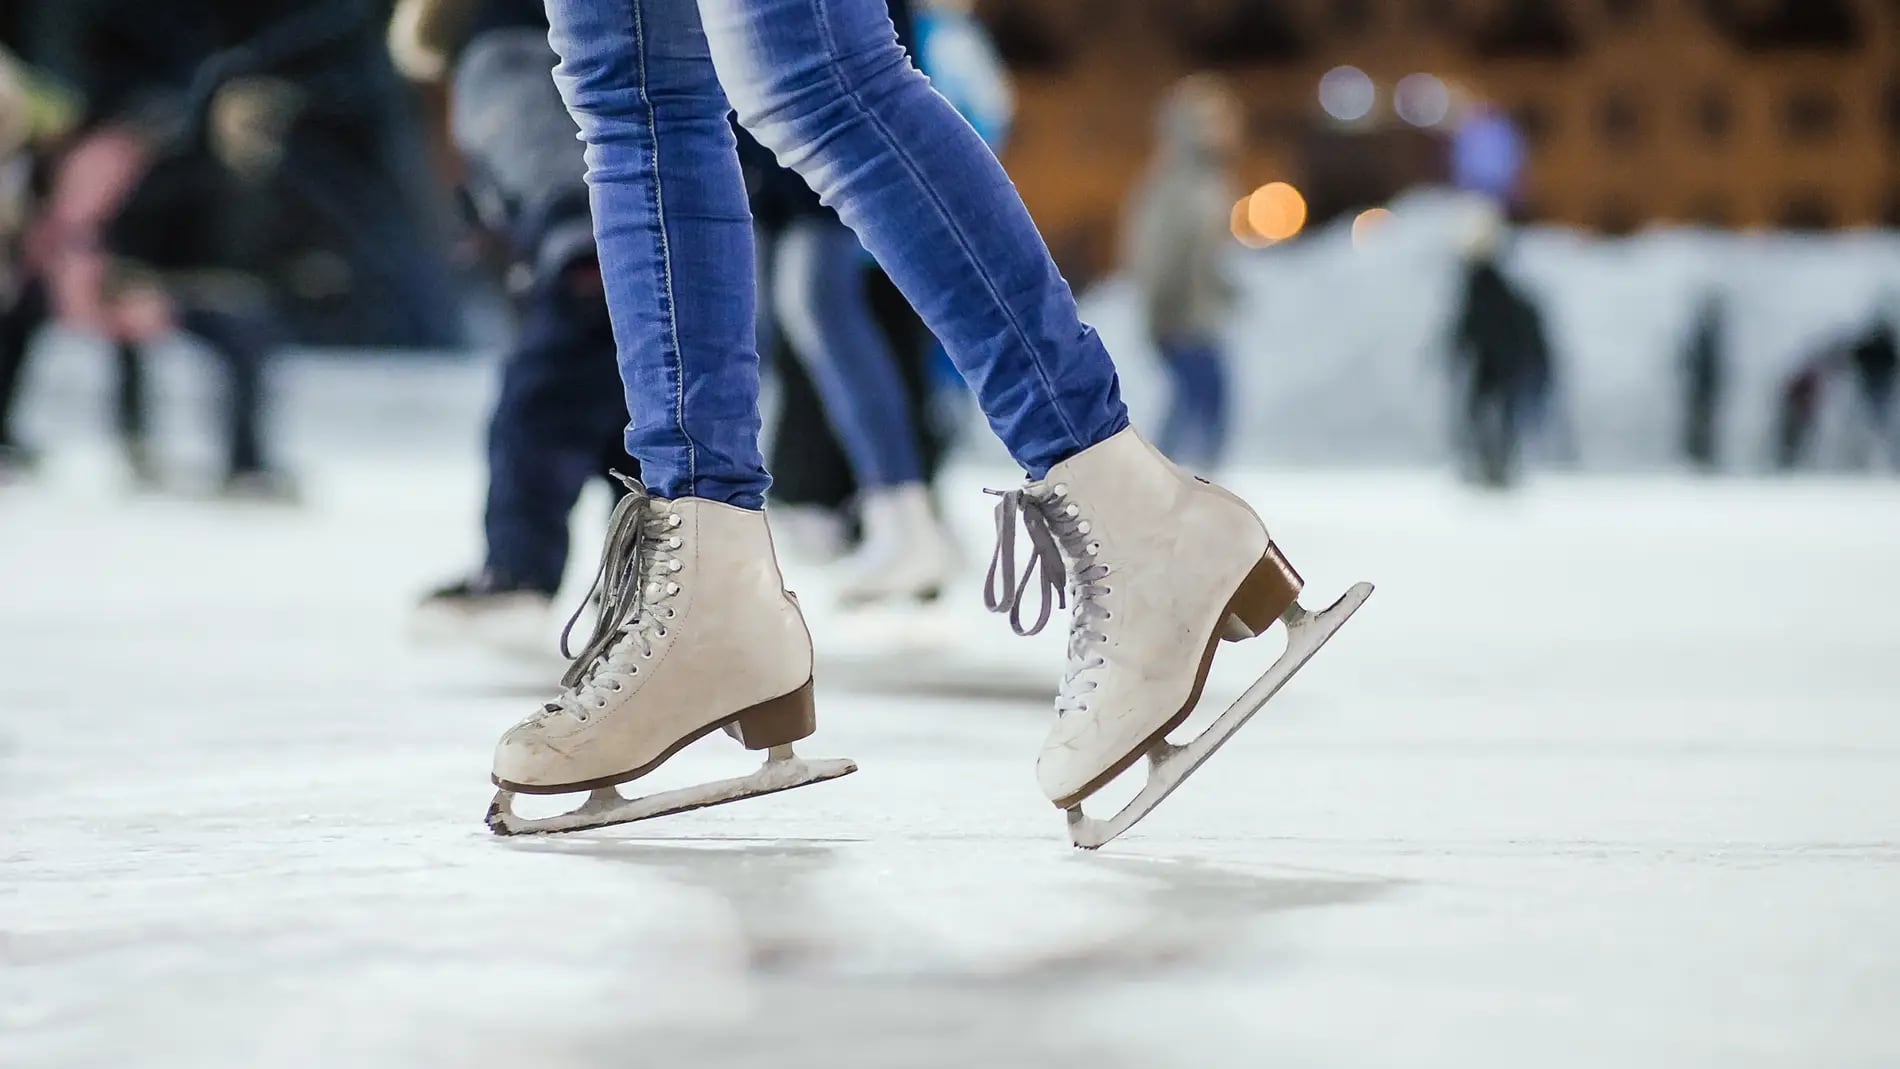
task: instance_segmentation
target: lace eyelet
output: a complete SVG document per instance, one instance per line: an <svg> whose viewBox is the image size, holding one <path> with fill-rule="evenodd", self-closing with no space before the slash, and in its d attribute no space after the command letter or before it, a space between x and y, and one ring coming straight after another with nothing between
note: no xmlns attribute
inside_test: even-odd
<svg viewBox="0 0 1900 1069"><path fill-rule="evenodd" d="M664 627L657 628L656 636L660 638L666 638L669 634L668 630Z"/></svg>
<svg viewBox="0 0 1900 1069"><path fill-rule="evenodd" d="M680 526L682 522L681 516L672 513L668 518L668 524L669 528L676 528Z"/></svg>
<svg viewBox="0 0 1900 1069"><path fill-rule="evenodd" d="M670 561L670 571L676 573L683 569L683 563L677 560Z"/></svg>
<svg viewBox="0 0 1900 1069"><path fill-rule="evenodd" d="M683 546L683 540L677 536L672 536L669 541L669 548L677 550Z"/></svg>
<svg viewBox="0 0 1900 1069"><path fill-rule="evenodd" d="M1068 488L1066 484L1057 483L1052 488L1052 492L1057 496L1066 496L1068 492Z"/></svg>

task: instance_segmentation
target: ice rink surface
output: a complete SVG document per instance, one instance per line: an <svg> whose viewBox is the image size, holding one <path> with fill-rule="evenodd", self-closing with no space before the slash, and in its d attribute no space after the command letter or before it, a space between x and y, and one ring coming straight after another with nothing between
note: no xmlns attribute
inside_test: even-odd
<svg viewBox="0 0 1900 1069"><path fill-rule="evenodd" d="M467 449L406 453L336 436L318 450L300 425L311 502L287 512L121 493L101 456L72 452L35 485L0 488L0 1067L49 1067L970 1067L1892 1067L1900 1060L1900 490L1891 482L1544 476L1517 497L1481 496L1436 473L1245 472L1240 479L1321 601L1364 577L1380 592L1282 696L1145 824L1098 855L1075 852L1031 776L1061 639L1016 640L977 607L996 467L956 471L947 483L972 573L944 612L913 629L838 619L825 608L822 573L797 575L819 633L821 730L803 752L856 757L863 771L837 783L645 824L545 841L497 841L482 827L489 746L546 691L547 665L416 649L405 634L412 597L470 560L479 476ZM659 774L670 785L745 769L750 759L721 737L693 747ZM1224 648L1211 694L1231 697L1275 652L1263 643Z"/></svg>

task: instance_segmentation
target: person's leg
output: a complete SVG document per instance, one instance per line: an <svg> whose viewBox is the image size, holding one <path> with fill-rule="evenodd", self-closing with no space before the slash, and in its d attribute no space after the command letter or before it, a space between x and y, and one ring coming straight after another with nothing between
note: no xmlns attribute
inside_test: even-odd
<svg viewBox="0 0 1900 1069"><path fill-rule="evenodd" d="M226 373L226 416L228 476L250 476L268 470L261 434L264 366L273 343L273 333L263 316L201 307L185 309L179 320L183 330L200 340L223 365Z"/></svg>
<svg viewBox="0 0 1900 1069"><path fill-rule="evenodd" d="M883 0L699 0L714 58L743 124L835 207L948 348L1001 438L1032 479L999 502L999 538L985 599L1023 631L1039 630L1056 604L1072 593L1067 670L1057 699L1058 717L1037 764L1040 785L1058 807L1072 808L1128 767L1193 710L1218 640L1252 638L1283 617L1294 623L1299 583L1251 509L1237 497L1172 465L1129 427L1113 365L1094 332L1079 321L1073 298L1016 193L989 150L898 49ZM1030 536L1032 562L1020 579L1013 572L1014 522L1019 513ZM1024 629L1019 609L1032 584L1041 595L1042 616ZM1083 820L1072 824L1077 843L1106 841ZM1283 676L1304 661L1290 644ZM1169 750L1154 750L1158 766L1172 761Z"/></svg>
<svg viewBox="0 0 1900 1069"><path fill-rule="evenodd" d="M823 400L824 412L848 457L859 489L857 500L862 537L841 578L836 594L845 605L935 598L942 592L955 558L924 485L917 427L912 426L910 402L893 353L870 308L863 250L853 232L834 219L814 217L794 222L781 238L773 274L777 321L811 374Z"/></svg>
<svg viewBox="0 0 1900 1069"><path fill-rule="evenodd" d="M25 450L14 439L11 418L31 352L32 341L40 328L49 318L50 308L46 286L36 277L28 277L9 306L0 315L0 449Z"/></svg>
<svg viewBox="0 0 1900 1069"><path fill-rule="evenodd" d="M978 395L993 428L1032 477L1127 427L1115 369L1095 332L1079 320L1071 293L1016 192L985 143L914 67L897 43L884 0L699 0L715 63L743 124L808 182L858 236L944 344Z"/></svg>
<svg viewBox="0 0 1900 1069"><path fill-rule="evenodd" d="M561 59L554 76L585 141L595 227L630 421L626 450L640 460L647 485L661 498L699 497L750 509L760 509L769 482L759 452L758 358L756 353L753 232L725 95L715 73L693 0L548 0L552 44Z"/></svg>
<svg viewBox="0 0 1900 1069"><path fill-rule="evenodd" d="M896 359L872 315L866 291L863 251L855 235L837 220L815 217L793 223L779 240L773 276L776 320L819 389L826 415L848 457L860 489L873 490L921 481L921 464Z"/></svg>
<svg viewBox="0 0 1900 1069"><path fill-rule="evenodd" d="M1184 347L1170 342L1158 341L1157 346L1162 364L1166 369L1170 382L1168 406L1155 441L1158 448L1171 459L1179 463L1187 463L1187 453L1195 419L1192 393L1191 370L1182 358Z"/></svg>
<svg viewBox="0 0 1900 1069"><path fill-rule="evenodd" d="M1225 370L1218 349L1210 343L1193 342L1174 345L1168 350L1167 361L1174 380L1174 396L1161 441L1161 449L1173 460L1198 471L1207 472L1218 463L1225 439L1226 406L1225 395Z"/></svg>
<svg viewBox="0 0 1900 1069"><path fill-rule="evenodd" d="M864 283L871 311L893 354L906 397L910 425L916 433L923 482L934 482L949 443L938 409L940 380L932 362L938 357L936 341L903 294L874 263L866 263Z"/></svg>
<svg viewBox="0 0 1900 1069"><path fill-rule="evenodd" d="M773 507L792 505L827 510L843 510L859 489L850 464L825 413L824 402L802 359L793 350L789 342L780 339L775 356L779 402L769 438Z"/></svg>
<svg viewBox="0 0 1900 1069"><path fill-rule="evenodd" d="M1205 465L1210 471L1224 462L1228 445L1230 420L1229 379L1226 355L1218 345L1210 344L1205 349L1206 460Z"/></svg>
<svg viewBox="0 0 1900 1069"><path fill-rule="evenodd" d="M150 396L146 349L142 342L122 338L115 343L115 367L117 376L114 419L130 477L135 487L156 487L161 481L161 474L151 448L149 433Z"/></svg>
<svg viewBox="0 0 1900 1069"><path fill-rule="evenodd" d="M506 360L488 437L489 485L484 512L485 570L499 585L554 595L560 586L569 553L570 514L588 480L602 467L602 425L615 434L624 423L603 301L575 299L562 290L566 280L555 277L539 283L525 304L515 347Z"/></svg>
<svg viewBox="0 0 1900 1069"><path fill-rule="evenodd" d="M813 645L797 602L786 589L761 505L768 483L758 451L759 413L752 225L727 110L693 0L548 0L552 43L562 59L555 77L586 141L595 228L632 424L626 440L656 495L635 484L614 509L594 585L598 606L591 634L574 654L559 694L501 738L490 776L500 790L487 819L495 831L576 830L726 802L833 778L856 770L849 761L807 762L793 756L792 745L815 731ZM754 775L626 804L601 789L646 775L686 744L722 727L749 749L768 751L766 765ZM547 821L523 820L510 810L513 793L557 794L592 791L582 809Z"/></svg>

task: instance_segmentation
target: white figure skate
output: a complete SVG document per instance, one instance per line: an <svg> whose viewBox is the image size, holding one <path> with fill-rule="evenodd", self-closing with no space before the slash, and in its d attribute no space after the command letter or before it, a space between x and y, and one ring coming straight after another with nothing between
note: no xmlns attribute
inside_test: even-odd
<svg viewBox="0 0 1900 1069"><path fill-rule="evenodd" d="M853 609L876 605L931 603L937 599L955 567L956 552L921 483L865 491L860 508L863 536L859 549L839 563L838 601L842 608Z"/></svg>
<svg viewBox="0 0 1900 1069"><path fill-rule="evenodd" d="M602 595L595 631L564 675L562 693L500 739L491 778L499 789L486 817L490 829L501 835L574 831L625 823L749 798L848 775L857 769L851 760L802 760L791 747L815 731L811 642L797 602L785 591L763 514L700 499L658 500L628 479L631 493L616 507L595 585ZM723 727L749 749L767 751L764 766L750 775L639 798L625 798L613 786L646 775L688 744ZM511 804L515 794L558 794L590 791L582 807L561 816L533 819L516 816Z"/></svg>
<svg viewBox="0 0 1900 1069"><path fill-rule="evenodd" d="M1066 812L1073 844L1091 850L1117 837L1149 813L1271 698L1370 596L1372 586L1359 583L1329 609L1313 614L1297 605L1302 584L1250 507L1233 494L1178 469L1130 428L1054 467L1043 480L1002 495L997 509L998 543L986 582L986 605L1007 614L1018 634L1034 634L1048 622L1053 607L1073 600L1067 667L1056 702L1058 717L1038 758L1037 777L1047 796ZM1277 619L1287 624L1290 645L1280 659L1204 733L1183 746L1170 745L1165 736L1188 718L1198 702L1218 643L1243 641L1267 631ZM1145 789L1115 816L1103 822L1083 815L1081 804L1146 754L1152 763ZM1021 580L1015 579L1015 531L1019 512L1032 546ZM1040 585L1040 615L1025 628L1021 603L1032 582Z"/></svg>

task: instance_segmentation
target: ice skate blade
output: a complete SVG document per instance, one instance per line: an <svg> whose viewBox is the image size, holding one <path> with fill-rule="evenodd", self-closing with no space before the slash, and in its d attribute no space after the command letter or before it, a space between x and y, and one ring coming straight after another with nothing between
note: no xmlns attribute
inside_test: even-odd
<svg viewBox="0 0 1900 1069"><path fill-rule="evenodd" d="M1209 727L1193 740L1179 747L1162 740L1148 750L1149 770L1147 781L1140 793L1111 818L1099 820L1086 816L1079 805L1068 808L1065 814L1073 846L1094 850L1120 836L1149 814L1253 716L1329 641L1345 622L1363 605L1375 589L1368 583L1358 583L1327 609L1315 613L1295 604L1279 617L1288 629L1287 647L1277 662Z"/></svg>
<svg viewBox="0 0 1900 1069"><path fill-rule="evenodd" d="M489 808L485 822L493 833L504 836L575 832L628 823L729 803L839 778L857 771L856 763L848 759L806 759L795 756L790 745L772 748L760 769L748 775L631 799L622 795L613 787L596 788L579 808L568 813L544 818L522 818L512 811L513 791L498 790Z"/></svg>

